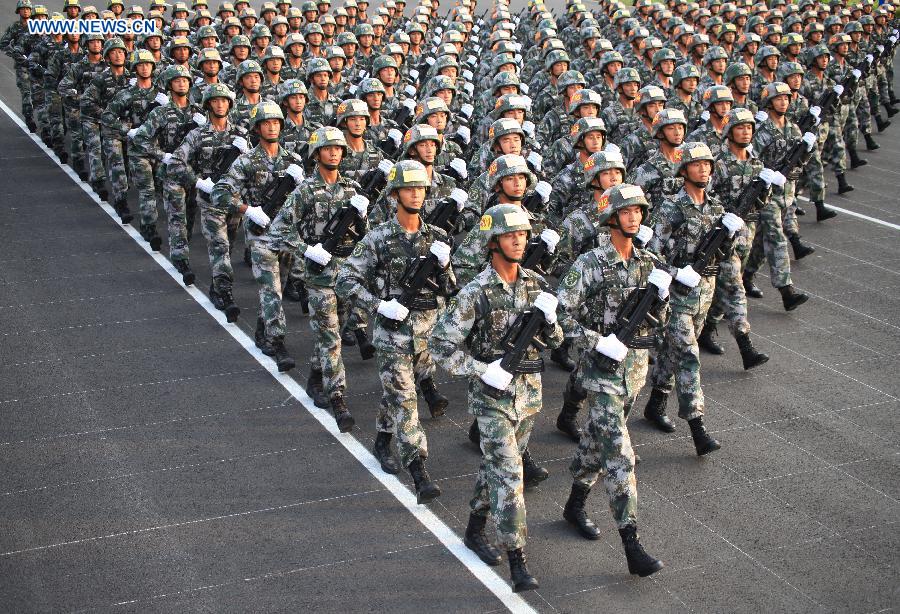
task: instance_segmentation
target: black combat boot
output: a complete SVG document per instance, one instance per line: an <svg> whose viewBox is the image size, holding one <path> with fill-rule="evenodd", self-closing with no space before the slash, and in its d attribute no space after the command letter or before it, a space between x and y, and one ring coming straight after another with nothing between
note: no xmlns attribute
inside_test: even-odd
<svg viewBox="0 0 900 614"><path fill-rule="evenodd" d="M577 422L577 415L580 409L580 402L572 392L568 385L564 393L563 404L556 422L557 429L564 433L573 441L577 443L581 441L582 431Z"/></svg>
<svg viewBox="0 0 900 614"><path fill-rule="evenodd" d="M575 527L582 536L590 540L596 540L600 538L600 532L596 525L588 518L584 508L588 496L590 492L590 488L575 482L572 486L570 494L564 508L563 516L565 520Z"/></svg>
<svg viewBox="0 0 900 614"><path fill-rule="evenodd" d="M66 151L61 147L57 147L53 149L62 164L66 164L68 160L68 155Z"/></svg>
<svg viewBox="0 0 900 614"><path fill-rule="evenodd" d="M263 318L259 318L258 317L254 334L254 339L256 347L260 349L263 354L267 356L274 356L274 350L270 341L267 337L265 331L265 324Z"/></svg>
<svg viewBox="0 0 900 614"><path fill-rule="evenodd" d="M355 420L348 409L345 402L343 395L339 393L331 397L331 406L340 432L345 433L351 431L355 424Z"/></svg>
<svg viewBox="0 0 900 614"><path fill-rule="evenodd" d="M745 273L742 278L746 296L752 298L763 298L763 291L753 282L753 275Z"/></svg>
<svg viewBox="0 0 900 614"><path fill-rule="evenodd" d="M827 220L833 218L837 216L837 212L832 209L826 208L823 201L814 201L814 205L816 210L816 221L819 222ZM844 178L844 182L846 185L846 181ZM843 178L843 175L839 176Z"/></svg>
<svg viewBox="0 0 900 614"><path fill-rule="evenodd" d="M569 354L569 348L570 344L567 340L559 347L552 350L550 356L552 362L556 364L562 369L569 372L573 371L577 367Z"/></svg>
<svg viewBox="0 0 900 614"><path fill-rule="evenodd" d="M629 573L635 575L642 577L646 577L658 571L664 567L663 563L646 552L640 542L635 525L630 525L618 530L622 540L627 561Z"/></svg>
<svg viewBox="0 0 900 614"><path fill-rule="evenodd" d="M191 269L188 260L184 259L177 259L172 261L173 265L182 276L182 279L185 286L192 286L195 280L195 274Z"/></svg>
<svg viewBox="0 0 900 614"><path fill-rule="evenodd" d="M795 259L799 260L815 252L815 248L802 242L801 238L799 234L788 235L788 238L793 250Z"/></svg>
<svg viewBox="0 0 900 614"><path fill-rule="evenodd" d="M425 467L424 460L420 457L412 461L408 466L408 470L413 479L416 491L418 504L426 503L440 496L441 494L441 489L430 477Z"/></svg>
<svg viewBox="0 0 900 614"><path fill-rule="evenodd" d="M26 125L30 132L36 133L37 129L36 123L34 121L29 115L30 114L25 114L25 120Z"/></svg>
<svg viewBox="0 0 900 614"><path fill-rule="evenodd" d="M786 311L792 311L807 301L810 297L806 294L801 292L797 292L792 284L779 288L779 292L781 293L783 304Z"/></svg>
<svg viewBox="0 0 900 614"><path fill-rule="evenodd" d="M277 365L279 372L287 372L295 367L295 361L288 352L285 346L283 336L277 336L272 339L272 347L274 351L274 355L273 357Z"/></svg>
<svg viewBox="0 0 900 614"><path fill-rule="evenodd" d="M120 219L122 224L129 224L133 219L133 215L130 211L126 196L122 196L113 203L113 207ZM152 251L158 251L161 244L161 240L157 240L155 249L151 243ZM145 225L142 225L141 229L141 233L148 242L150 242L148 236L144 236L144 231ZM158 236L156 232L156 227L152 225L153 236ZM151 226L147 225L148 233Z"/></svg>
<svg viewBox="0 0 900 614"><path fill-rule="evenodd" d="M373 454L380 464L382 470L389 474L396 475L399 471L399 466L392 452L391 447L392 434L379 431L374 442Z"/></svg>
<svg viewBox="0 0 900 614"><path fill-rule="evenodd" d="M871 133L864 133L864 137L868 151L873 151L879 149L880 147L874 139Z"/></svg>
<svg viewBox="0 0 900 614"><path fill-rule="evenodd" d="M526 563L526 557L522 548L507 551L510 569L511 580L513 584L513 591L516 593L539 588L538 581L529 573Z"/></svg>
<svg viewBox="0 0 900 614"><path fill-rule="evenodd" d="M537 465L531 455L527 447L522 454L523 472L523 481L526 488L534 487L538 485L549 477L549 471Z"/></svg>
<svg viewBox="0 0 900 614"><path fill-rule="evenodd" d="M653 388L646 406L644 410L644 416L654 427L663 432L670 433L675 431L675 426L665 413L668 394L658 389Z"/></svg>
<svg viewBox="0 0 900 614"><path fill-rule="evenodd" d="M108 192L105 187L105 182L101 180L89 182L93 191L96 193L100 200L106 201L108 198Z"/></svg>
<svg viewBox="0 0 900 614"><path fill-rule="evenodd" d="M485 533L485 528L487 517L478 515L471 513L469 519L464 538L464 544L471 550L486 564L490 566L499 566L502 562L502 556L499 550L492 545L488 540Z"/></svg>
<svg viewBox="0 0 900 614"><path fill-rule="evenodd" d="M886 129L891 125L891 121L883 119L879 114L875 114L874 118L876 122L877 129L879 133L884 131Z"/></svg>
<svg viewBox="0 0 900 614"><path fill-rule="evenodd" d="M142 237L150 246L152 251L159 251L162 242L157 232L155 224L141 224L140 229L140 233ZM127 214L127 203L125 206L125 211ZM124 214L120 212L120 216Z"/></svg>
<svg viewBox="0 0 900 614"><path fill-rule="evenodd" d="M795 205L795 212L797 216L804 216L807 214L806 213L805 209Z"/></svg>
<svg viewBox="0 0 900 614"><path fill-rule="evenodd" d="M468 437L469 441L476 445L476 446L480 448L480 432L478 424L477 419L474 419L468 430Z"/></svg>
<svg viewBox="0 0 900 614"><path fill-rule="evenodd" d="M721 355L725 354L725 349L717 340L717 325L707 320L698 338L698 343L699 347L714 355Z"/></svg>
<svg viewBox="0 0 900 614"><path fill-rule="evenodd" d="M836 175L838 183L838 194L843 194L854 190L854 187L848 184L844 172ZM821 220L817 214L817 221L821 221Z"/></svg>
<svg viewBox="0 0 900 614"><path fill-rule="evenodd" d="M444 415L450 401L438 391L432 377L428 377L419 381L419 386L427 404L432 418L438 418Z"/></svg>
<svg viewBox="0 0 900 614"><path fill-rule="evenodd" d="M341 330L341 333L340 333L342 345L348 347L352 347L356 345L357 341L354 332L345 325Z"/></svg>
<svg viewBox="0 0 900 614"><path fill-rule="evenodd" d="M315 406L322 409L329 409L329 402L325 394L323 384L323 375L321 370L311 369L306 385L307 394L311 397Z"/></svg>
<svg viewBox="0 0 900 614"><path fill-rule="evenodd" d="M867 165L867 160L860 158L855 148L847 147L848 154L851 162L850 168L853 169L863 166Z"/></svg>
<svg viewBox="0 0 900 614"><path fill-rule="evenodd" d="M353 333L356 342L359 346L360 355L363 360L368 360L374 357L376 351L368 336L365 328L358 328Z"/></svg>
<svg viewBox="0 0 900 614"><path fill-rule="evenodd" d="M765 363L770 359L767 354L757 351L753 345L750 336L745 333L739 333L735 336L740 352L744 370L748 370Z"/></svg>
<svg viewBox="0 0 900 614"><path fill-rule="evenodd" d="M697 417L688 421L695 447L698 456L702 456L721 448L721 444L709 435L704 426L702 417Z"/></svg>
<svg viewBox="0 0 900 614"><path fill-rule="evenodd" d="M226 279L225 281L219 283L218 293L221 299L223 305L222 309L225 314L227 322L233 323L238 319L240 312L240 308L235 304L232 291L232 285L231 281Z"/></svg>
<svg viewBox="0 0 900 614"><path fill-rule="evenodd" d="M898 113L898 109L890 105L889 102L883 102L883 106L887 115L889 118L894 116Z"/></svg>

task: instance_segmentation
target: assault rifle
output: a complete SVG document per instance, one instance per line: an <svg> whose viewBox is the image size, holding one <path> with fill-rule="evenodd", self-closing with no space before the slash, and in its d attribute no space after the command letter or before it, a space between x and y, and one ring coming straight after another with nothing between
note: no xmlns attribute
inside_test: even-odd
<svg viewBox="0 0 900 614"><path fill-rule="evenodd" d="M467 193L456 187L449 196L439 201L431 213L425 216L425 222L430 225L435 226L442 229L449 234L454 234L458 216L468 199Z"/></svg>
<svg viewBox="0 0 900 614"><path fill-rule="evenodd" d="M266 187L261 196L263 210L269 218L273 219L284 205L288 196L303 179L303 169L292 163L285 171L284 175L274 178ZM249 221L248 228L253 235L260 236L266 229Z"/></svg>
<svg viewBox="0 0 900 614"><path fill-rule="evenodd" d="M435 256L430 255L419 256L412 259L404 271L398 284L402 291L397 300L400 304L409 309L421 292L426 290L437 291L439 287L435 279L435 275L441 268ZM391 330L398 330L403 321L386 318L382 318L382 325Z"/></svg>
<svg viewBox="0 0 900 614"><path fill-rule="evenodd" d="M359 240L363 234L356 227L364 220L356 208L348 204L339 208L325 226L323 230L321 244L326 251L334 255L342 257L348 256L350 252L344 249L338 249L348 236L355 241ZM306 265L313 272L318 274L325 270L324 266L307 258Z"/></svg>
<svg viewBox="0 0 900 614"><path fill-rule="evenodd" d="M652 326L657 326L659 322L654 313L665 300L659 297L659 290L654 284L649 284L645 287L633 289L620 307L611 331L623 344L630 348L639 349L650 349L654 344L654 336L638 336L638 332L645 321ZM618 368L619 362L610 357L600 354L598 360L601 367L610 371Z"/></svg>
<svg viewBox="0 0 900 614"><path fill-rule="evenodd" d="M546 344L538 337L546 323L545 314L539 309L534 308L525 310L519 314L500 342L500 348L504 353L500 361L500 366L509 373L539 372L542 368L542 361L525 361L527 350L532 346L539 351L546 350ZM496 399L502 398L505 392L486 385L485 392ZM535 364L525 365L526 362Z"/></svg>

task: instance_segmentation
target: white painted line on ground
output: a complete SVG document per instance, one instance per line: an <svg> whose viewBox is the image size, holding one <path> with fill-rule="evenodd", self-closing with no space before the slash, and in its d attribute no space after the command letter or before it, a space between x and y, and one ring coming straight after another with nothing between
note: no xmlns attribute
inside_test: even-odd
<svg viewBox="0 0 900 614"><path fill-rule="evenodd" d="M872 217L850 210L835 206L829 203L825 203L825 206L830 209L877 224L897 230L900 230L900 225L892 223L876 218ZM797 196L797 199L808 203L812 202L807 197L801 196Z"/></svg>
<svg viewBox="0 0 900 614"><path fill-rule="evenodd" d="M293 378L278 372L275 362L261 352L243 330L235 324L228 324L223 313L213 306L206 295L194 286L184 287L181 280L181 275L163 254L152 251L133 226L119 224L119 217L108 203L102 201L72 169L62 164L52 151L35 135L29 132L24 122L0 99L0 109L27 135L96 203L162 268L227 332L303 406L377 480L427 529L511 612L532 613L536 612L522 597L514 593L508 583L464 545L461 539L435 514L425 506L418 505L415 497L397 477L383 472L378 462L365 446L350 434L340 433L332 415L326 411L315 407L306 392Z"/></svg>

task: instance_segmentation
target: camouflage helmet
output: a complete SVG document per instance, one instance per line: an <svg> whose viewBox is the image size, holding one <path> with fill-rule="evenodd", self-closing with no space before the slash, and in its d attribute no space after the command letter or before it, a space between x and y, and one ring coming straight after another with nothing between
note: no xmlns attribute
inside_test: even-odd
<svg viewBox="0 0 900 614"><path fill-rule="evenodd" d="M546 55L544 62L545 69L550 69L555 63L564 62L570 65L571 61L569 55L564 49L555 49Z"/></svg>
<svg viewBox="0 0 900 614"><path fill-rule="evenodd" d="M753 71L745 62L736 62L729 65L726 70L723 77L723 83L730 85L735 78L742 76L753 76Z"/></svg>
<svg viewBox="0 0 900 614"><path fill-rule="evenodd" d="M345 156L349 151L343 131L337 128L329 126L324 126L314 131L309 140L309 150L308 155L312 158L318 149L328 146L337 146L342 147Z"/></svg>
<svg viewBox="0 0 900 614"><path fill-rule="evenodd" d="M458 71L460 67L457 57L450 55L442 55L436 59L430 69L433 74L437 74L442 70L448 68L456 68ZM373 64L373 73L377 74L377 71L388 66L381 66L377 69L374 67L380 58L377 58ZM395 59L391 56L379 56L382 57L389 57L392 61ZM397 68L396 61L394 61L392 67Z"/></svg>
<svg viewBox="0 0 900 614"><path fill-rule="evenodd" d="M713 163L714 158L710 149L706 143L693 141L683 143L675 152L675 158L676 166L674 170L675 174L679 174L682 169L690 163L705 160Z"/></svg>
<svg viewBox="0 0 900 614"><path fill-rule="evenodd" d="M791 96L791 89L787 84L781 81L776 81L766 85L762 93L760 105L763 109L768 108L771 101L775 98L782 95Z"/></svg>
<svg viewBox="0 0 900 614"><path fill-rule="evenodd" d="M346 54L342 48L338 46L331 46L326 49L325 55L325 59L329 61L335 58L341 58L345 60L347 58Z"/></svg>
<svg viewBox="0 0 900 614"><path fill-rule="evenodd" d="M664 90L658 86L648 85L640 89L635 100L635 110L640 111L645 106L651 102L661 102L665 103L667 99Z"/></svg>
<svg viewBox="0 0 900 614"><path fill-rule="evenodd" d="M416 124L406 131L403 140L403 153L404 157L408 157L411 149L418 143L428 141L433 141L437 143L437 151L440 152L442 143L441 138L435 128L427 124Z"/></svg>
<svg viewBox="0 0 900 614"><path fill-rule="evenodd" d="M677 58L673 50L667 48L663 48L658 50L653 54L651 62L653 68L656 69L660 63L667 60L676 61Z"/></svg>
<svg viewBox="0 0 900 614"><path fill-rule="evenodd" d="M290 47L297 44L301 45L305 48L306 46L306 42L302 34L298 33L291 33L287 35L284 43L283 48L286 52L289 51Z"/></svg>
<svg viewBox="0 0 900 614"><path fill-rule="evenodd" d="M849 34L857 32L863 32L862 24L858 21L852 21L847 24L843 30L845 34Z"/></svg>
<svg viewBox="0 0 900 614"><path fill-rule="evenodd" d="M495 117L501 117L505 112L515 110L522 110L526 112L526 116L531 110L532 101L530 97L519 94L506 94L496 99L493 111Z"/></svg>
<svg viewBox="0 0 900 614"><path fill-rule="evenodd" d="M91 33L84 36L83 40L85 44L91 41L99 41L103 42L106 40L102 34L98 33Z"/></svg>
<svg viewBox="0 0 900 614"><path fill-rule="evenodd" d="M493 191L502 178L520 174L526 176L527 183L526 190L531 188L536 184L537 179L528 166L527 162L524 157L518 154L504 154L499 156L489 165L487 182L489 191Z"/></svg>
<svg viewBox="0 0 900 614"><path fill-rule="evenodd" d="M704 91L702 98L703 105L706 110L714 104L718 102L734 102L734 97L729 87L720 85L710 87Z"/></svg>
<svg viewBox="0 0 900 614"><path fill-rule="evenodd" d="M447 90L456 91L457 89L453 79L445 75L436 75L428 80L422 94L426 97L435 95L437 91Z"/></svg>
<svg viewBox="0 0 900 614"><path fill-rule="evenodd" d="M624 65L624 57L617 51L606 51L601 56L598 65L600 72L604 71L608 65L614 62L618 62Z"/></svg>
<svg viewBox="0 0 900 614"><path fill-rule="evenodd" d="M376 57L372 63L372 74L377 75L382 70L386 68L392 68L399 72L399 68L395 59L389 55L381 55Z"/></svg>
<svg viewBox="0 0 900 614"><path fill-rule="evenodd" d="M640 186L626 183L622 183L614 186L605 191L597 205L600 214L599 225L605 225L612 217L617 212L628 207L637 206L642 209L643 217L646 220L648 216L650 205L643 190Z"/></svg>
<svg viewBox="0 0 900 614"><path fill-rule="evenodd" d="M210 25L206 25L199 27L196 34L196 38L199 42L199 40L205 38L216 38L218 41L218 34L214 26Z"/></svg>
<svg viewBox="0 0 900 614"><path fill-rule="evenodd" d="M249 37L251 42L259 38L272 38L271 32L268 27L264 24L256 24L251 30Z"/></svg>
<svg viewBox="0 0 900 614"><path fill-rule="evenodd" d="M192 82L192 75L189 69L182 65L169 65L163 72L160 78L160 80L168 90L172 81L178 78L185 78Z"/></svg>
<svg viewBox="0 0 900 614"><path fill-rule="evenodd" d="M349 31L346 31L339 33L335 40L335 44L339 46L347 45L352 44L358 46L358 41L354 33Z"/></svg>
<svg viewBox="0 0 900 614"><path fill-rule="evenodd" d="M761 45L757 51L754 57L754 61L757 65L764 61L768 57L774 56L781 57L781 52L777 48L771 45Z"/></svg>
<svg viewBox="0 0 900 614"><path fill-rule="evenodd" d="M279 84L277 92L278 101L283 102L288 97L292 95L302 95L308 99L308 91L305 83L299 79L290 79Z"/></svg>
<svg viewBox="0 0 900 614"><path fill-rule="evenodd" d="M415 123L425 123L426 118L437 113L446 113L449 119L450 111L443 99L436 97L428 97L417 104L415 110Z"/></svg>
<svg viewBox="0 0 900 614"><path fill-rule="evenodd" d="M15 12L18 13L22 9L27 8L33 10L33 5L31 0L18 0L16 6Z"/></svg>
<svg viewBox="0 0 900 614"><path fill-rule="evenodd" d="M330 74L333 72L327 60L321 57L315 57L308 60L306 67L305 76L308 81L315 73L326 72Z"/></svg>
<svg viewBox="0 0 900 614"><path fill-rule="evenodd" d="M522 140L523 146L525 139L525 132L521 125L517 120L510 118L501 118L494 121L489 128L487 142L491 151L496 151L495 147L501 137L510 134L519 134Z"/></svg>
<svg viewBox="0 0 900 614"><path fill-rule="evenodd" d="M583 87L587 85L587 81L582 73L576 70L567 70L558 77L556 85L557 92L563 92L569 85L579 85Z"/></svg>
<svg viewBox="0 0 900 614"><path fill-rule="evenodd" d="M830 52L828 48L825 44L819 43L819 44L809 47L804 50L804 53L809 63L813 62L816 58L825 55L830 56Z"/></svg>
<svg viewBox="0 0 900 614"><path fill-rule="evenodd" d="M229 53L237 47L242 46L250 48L252 46L249 39L246 35L240 34L233 37L230 42Z"/></svg>
<svg viewBox="0 0 900 614"><path fill-rule="evenodd" d="M302 34L306 37L310 36L312 34L317 34L324 35L324 32L320 23L316 22L312 22L305 25L302 30Z"/></svg>
<svg viewBox="0 0 900 614"><path fill-rule="evenodd" d="M379 93L385 94L386 92L384 85L379 79L373 77L369 78L363 79L361 83L359 84L357 92L362 99L367 95L373 93Z"/></svg>
<svg viewBox="0 0 900 614"><path fill-rule="evenodd" d="M670 108L666 108L659 111L654 118L651 124L650 132L654 138L658 138L663 127L671 125L682 124L687 131L688 123L684 113L680 109Z"/></svg>
<svg viewBox="0 0 900 614"><path fill-rule="evenodd" d="M364 117L367 121L367 126L370 118L367 104L363 101L358 99L348 99L341 102L337 107L335 111L336 117L336 125L341 128L344 121L352 117Z"/></svg>
<svg viewBox="0 0 900 614"><path fill-rule="evenodd" d="M593 153L583 166L583 173L584 179L581 185L585 188L590 188L594 180L599 173L607 170L616 169L620 170L624 179L626 171L626 167L621 153L617 151L601 151Z"/></svg>
<svg viewBox="0 0 900 614"><path fill-rule="evenodd" d="M852 39L848 34L842 33L838 33L831 36L828 42L828 47L833 50L837 48L840 44L852 44Z"/></svg>
<svg viewBox="0 0 900 614"><path fill-rule="evenodd" d="M130 58L130 69L134 70L138 64L149 63L155 66L157 62L152 52L145 49L138 49L133 52Z"/></svg>
<svg viewBox="0 0 900 614"><path fill-rule="evenodd" d="M281 59L283 62L286 58L284 52L282 48L273 44L268 46L265 50L261 60L263 64L271 59Z"/></svg>
<svg viewBox="0 0 900 614"><path fill-rule="evenodd" d="M408 187L423 187L427 189L431 186L426 169L422 163L416 160L402 160L395 163L388 173L386 191L389 194L395 190Z"/></svg>
<svg viewBox="0 0 900 614"><path fill-rule="evenodd" d="M575 113L580 107L587 105L595 105L598 109L598 116L600 111L602 111L604 104L602 96L598 93L589 89L581 89L572 96L568 108L568 113L571 115Z"/></svg>
<svg viewBox="0 0 900 614"><path fill-rule="evenodd" d="M202 48L199 52L195 59L195 64L198 68L202 62L209 61L218 61L221 67L223 62L220 54L218 50L214 48Z"/></svg>
<svg viewBox="0 0 900 614"><path fill-rule="evenodd" d="M208 85L204 90L202 96L201 107L206 108L208 100L209 101L216 98L225 98L229 100L233 106L235 100L235 96L228 86L223 83L216 83Z"/></svg>
<svg viewBox="0 0 900 614"><path fill-rule="evenodd" d="M115 49L120 49L126 53L128 53L127 47L126 47L122 38L118 37L114 37L107 40L104 44L102 52L102 56L105 58L109 52Z"/></svg>
<svg viewBox="0 0 900 614"><path fill-rule="evenodd" d="M607 131L604 121L599 117L587 117L578 119L571 127L569 131L569 135L575 148L579 148L584 136L591 132L600 132L605 138Z"/></svg>
<svg viewBox="0 0 900 614"><path fill-rule="evenodd" d="M614 78L614 86L617 90L623 83L634 82L641 83L641 78L639 73L635 68L629 67L624 67L617 72Z"/></svg>
<svg viewBox="0 0 900 614"><path fill-rule="evenodd" d="M718 45L713 45L707 49L703 57L703 65L705 66L713 61L721 59L727 60L729 56L728 55L724 48Z"/></svg>
<svg viewBox="0 0 900 614"><path fill-rule="evenodd" d="M374 36L374 30L371 24L362 23L357 25L355 31L356 36L358 37L366 35Z"/></svg>
<svg viewBox="0 0 900 614"><path fill-rule="evenodd" d="M489 243L493 239L503 234L524 230L530 233L532 229L529 217L524 208L511 204L499 204L491 207L482 215L479 226L480 232L484 238L485 243Z"/></svg>
<svg viewBox="0 0 900 614"><path fill-rule="evenodd" d="M684 79L693 78L700 79L701 75L699 70L693 63L687 63L681 65L676 68L673 74L673 86L678 87Z"/></svg>
<svg viewBox="0 0 900 614"><path fill-rule="evenodd" d="M239 64L236 71L236 81L240 82L242 78L248 74L257 73L261 75L261 78L264 74L262 68L256 60L248 59Z"/></svg>
<svg viewBox="0 0 900 614"><path fill-rule="evenodd" d="M739 125L745 124L749 124L756 128L756 122L754 114L749 110L745 108L733 108L725 115L724 122L724 132L726 136L730 134L732 128Z"/></svg>
<svg viewBox="0 0 900 614"><path fill-rule="evenodd" d="M786 81L787 77L797 74L801 75L805 75L806 71L800 63L796 62L782 62L777 69L777 79L781 81Z"/></svg>
<svg viewBox="0 0 900 614"><path fill-rule="evenodd" d="M510 72L500 72L492 78L491 91L495 96L500 88L512 85L516 86L518 90L521 90L521 83L517 74Z"/></svg>

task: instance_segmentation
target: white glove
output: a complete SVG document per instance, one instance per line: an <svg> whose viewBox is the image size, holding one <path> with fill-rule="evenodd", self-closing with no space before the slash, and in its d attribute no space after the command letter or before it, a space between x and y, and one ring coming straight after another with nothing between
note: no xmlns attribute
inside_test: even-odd
<svg viewBox="0 0 900 614"><path fill-rule="evenodd" d="M880 54L884 52L884 46L880 44L879 43L876 47Z"/></svg>
<svg viewBox="0 0 900 614"><path fill-rule="evenodd" d="M720 220L723 225L729 232L732 237L744 226L744 222L740 217L735 214L730 212L725 212Z"/></svg>
<svg viewBox="0 0 900 614"><path fill-rule="evenodd" d="M498 359L488 365L487 369L482 373L480 377L483 382L488 385L499 390L506 390L512 380L513 375L502 368L500 365L501 360Z"/></svg>
<svg viewBox="0 0 900 614"><path fill-rule="evenodd" d="M394 165L389 159L384 159L378 163L378 167L377 167L380 172L386 176L390 173Z"/></svg>
<svg viewBox="0 0 900 614"><path fill-rule="evenodd" d="M472 83L468 82L464 82L462 86L467 95L472 96L474 92L474 86Z"/></svg>
<svg viewBox="0 0 900 614"><path fill-rule="evenodd" d="M432 43L435 45L440 45L441 41L441 40L440 36L436 35L432 38Z"/></svg>
<svg viewBox="0 0 900 614"><path fill-rule="evenodd" d="M783 187L786 181L786 179L782 173L768 168L765 168L760 172L759 177L769 186L775 185L779 187Z"/></svg>
<svg viewBox="0 0 900 614"><path fill-rule="evenodd" d="M548 182L544 181L539 181L535 187L535 192L541 196L542 200L545 204L549 202L549 198L552 191L552 186Z"/></svg>
<svg viewBox="0 0 900 614"><path fill-rule="evenodd" d="M169 103L169 99L167 95L161 92L157 93L154 99L157 103L163 106L167 105Z"/></svg>
<svg viewBox="0 0 900 614"><path fill-rule="evenodd" d="M595 347L596 351L618 362L624 360L627 355L628 349L613 333L599 339Z"/></svg>
<svg viewBox="0 0 900 614"><path fill-rule="evenodd" d="M474 67L478 65L478 59L477 57L473 55L469 55L466 59L466 64L467 64L472 67Z"/></svg>
<svg viewBox="0 0 900 614"><path fill-rule="evenodd" d="M648 245L653 236L653 230L649 227L641 224L635 238L643 245Z"/></svg>
<svg viewBox="0 0 900 614"><path fill-rule="evenodd" d="M413 69L411 70L410 70L408 74L409 76L413 81L418 80L419 74L418 70Z"/></svg>
<svg viewBox="0 0 900 614"><path fill-rule="evenodd" d="M470 70L466 69L462 71L461 76L463 80L467 82L471 82L474 77L473 73Z"/></svg>
<svg viewBox="0 0 900 614"><path fill-rule="evenodd" d="M867 63L872 64L874 61L874 57L872 54L868 54L867 53L866 58Z"/></svg>
<svg viewBox="0 0 900 614"><path fill-rule="evenodd" d="M810 113L814 118L815 121L814 126L818 126L821 122L820 115L821 115L821 111L820 107L816 106L812 106L810 109Z"/></svg>
<svg viewBox="0 0 900 614"><path fill-rule="evenodd" d="M755 116L756 121L759 122L763 122L769 118L768 114L764 111L758 111Z"/></svg>
<svg viewBox="0 0 900 614"><path fill-rule="evenodd" d="M379 304L377 310L378 313L387 318L398 321L404 321L409 314L409 309L400 303L396 299L392 299L387 301L382 300Z"/></svg>
<svg viewBox="0 0 900 614"><path fill-rule="evenodd" d="M436 257L440 266L445 268L450 262L451 249L449 245L440 241L435 241L430 247L430 253Z"/></svg>
<svg viewBox="0 0 900 614"><path fill-rule="evenodd" d="M449 164L450 168L454 170L460 178L464 180L468 177L468 174L465 162L460 158L455 158Z"/></svg>
<svg viewBox="0 0 900 614"><path fill-rule="evenodd" d="M608 142L604 148L604 152L609 153L621 153L620 147L614 143Z"/></svg>
<svg viewBox="0 0 900 614"><path fill-rule="evenodd" d="M802 142L806 143L808 151L812 151L815 146L817 140L817 136L813 133L807 131L802 137Z"/></svg>
<svg viewBox="0 0 900 614"><path fill-rule="evenodd" d="M530 89L528 85L524 83L521 83L519 87L521 95L522 94L528 95Z"/></svg>
<svg viewBox="0 0 900 614"><path fill-rule="evenodd" d="M305 257L322 266L327 266L333 256L326 250L324 248L321 243L318 243L312 247L308 247L305 253Z"/></svg>
<svg viewBox="0 0 900 614"><path fill-rule="evenodd" d="M833 91L840 97L843 93L844 89L842 85L839 84L834 86Z"/></svg>
<svg viewBox="0 0 900 614"><path fill-rule="evenodd" d="M211 179L207 178L199 178L196 182L196 188L206 194L211 194L215 184Z"/></svg>
<svg viewBox="0 0 900 614"><path fill-rule="evenodd" d="M457 129L456 134L462 139L464 143L468 145L471 139L471 133L470 129L466 126L461 126Z"/></svg>
<svg viewBox="0 0 900 614"><path fill-rule="evenodd" d="M515 64L520 65L521 65L523 58L521 54L517 53L514 56L513 60Z"/></svg>
<svg viewBox="0 0 900 614"><path fill-rule="evenodd" d="M540 173L542 169L542 162L543 158L538 152L534 151L529 153L527 158L527 162L531 165L534 172Z"/></svg>
<svg viewBox="0 0 900 614"><path fill-rule="evenodd" d="M232 141L232 146L236 147L240 151L243 153L249 153L249 147L247 142L245 138L237 136Z"/></svg>
<svg viewBox="0 0 900 614"><path fill-rule="evenodd" d="M367 214L367 210L369 205L369 199L363 195L357 194L350 198L350 205L354 207L358 212L361 217L365 218Z"/></svg>
<svg viewBox="0 0 900 614"><path fill-rule="evenodd" d="M560 235L554 230L546 227L540 234L540 239L546 244L549 253L553 254L560 240Z"/></svg>
<svg viewBox="0 0 900 614"><path fill-rule="evenodd" d="M857 80L861 78L862 74L862 72L858 69L855 69L851 70L851 73Z"/></svg>
<svg viewBox="0 0 900 614"><path fill-rule="evenodd" d="M165 153L162 159L162 163L165 165L169 165L172 161L174 156L170 153Z"/></svg>
<svg viewBox="0 0 900 614"><path fill-rule="evenodd" d="M709 120L710 114L708 110L704 110L701 114L700 117L704 122Z"/></svg>
<svg viewBox="0 0 900 614"><path fill-rule="evenodd" d="M481 27L477 24L476 24L472 26L472 32L476 34L480 31ZM479 50L480 52L480 47Z"/></svg>
<svg viewBox="0 0 900 614"><path fill-rule="evenodd" d="M404 94L411 98L415 98L416 93L416 89L413 85L409 84L404 88ZM413 102L415 106L415 101L413 101Z"/></svg>
<svg viewBox="0 0 900 614"><path fill-rule="evenodd" d="M129 85L130 87L134 87L135 86L137 82L137 78L132 77L134 78L129 79Z"/></svg>
<svg viewBox="0 0 900 614"><path fill-rule="evenodd" d="M358 86L354 84L355 85L351 85L348 89L348 92L352 95L350 96L355 96L357 91L358 91Z"/></svg>
<svg viewBox="0 0 900 614"><path fill-rule="evenodd" d="M257 206L249 206L246 211L245 214L250 221L262 227L268 226L271 220L261 207Z"/></svg>
<svg viewBox="0 0 900 614"><path fill-rule="evenodd" d="M408 98L401 102L401 105L408 109L411 113L415 110L416 102L414 98Z"/></svg>
<svg viewBox="0 0 900 614"><path fill-rule="evenodd" d="M468 193L463 190L459 188L454 188L450 193L449 197L457 203L457 210L460 212L468 200Z"/></svg>
<svg viewBox="0 0 900 614"><path fill-rule="evenodd" d="M669 294L669 289L672 279L671 275L663 270L654 268L648 276L648 282L652 284L658 288L658 294L661 299L665 299Z"/></svg>
<svg viewBox="0 0 900 614"><path fill-rule="evenodd" d="M536 127L534 123L528 120L523 122L522 127L527 136L534 137Z"/></svg>
<svg viewBox="0 0 900 614"><path fill-rule="evenodd" d="M687 265L676 271L675 280L689 288L694 288L700 283L701 277L691 266Z"/></svg>
<svg viewBox="0 0 900 614"><path fill-rule="evenodd" d="M430 66L429 67L433 66L436 61L435 57L433 55L429 55L426 59L426 63Z"/></svg>
<svg viewBox="0 0 900 614"><path fill-rule="evenodd" d="M290 164L285 170L286 175L292 177L298 185L304 178L304 172L302 167L296 164Z"/></svg>
<svg viewBox="0 0 900 614"><path fill-rule="evenodd" d="M197 126L201 126L205 125L207 121L206 117L202 114L198 113L194 113L192 116L192 120Z"/></svg>
<svg viewBox="0 0 900 614"><path fill-rule="evenodd" d="M133 128L129 130L128 129L127 136L129 139L133 139L138 130L138 128Z"/></svg>
<svg viewBox="0 0 900 614"><path fill-rule="evenodd" d="M541 291L535 299L534 303L534 307L542 311L544 315L546 322L552 326L557 322L557 311L558 301L557 297L550 293Z"/></svg>
<svg viewBox="0 0 900 614"><path fill-rule="evenodd" d="M403 135L398 129L394 128L388 131L387 137L394 142L396 147L400 147L402 141Z"/></svg>
<svg viewBox="0 0 900 614"><path fill-rule="evenodd" d="M460 113L467 118L471 118L474 111L473 105L469 103L466 103L460 106Z"/></svg>

